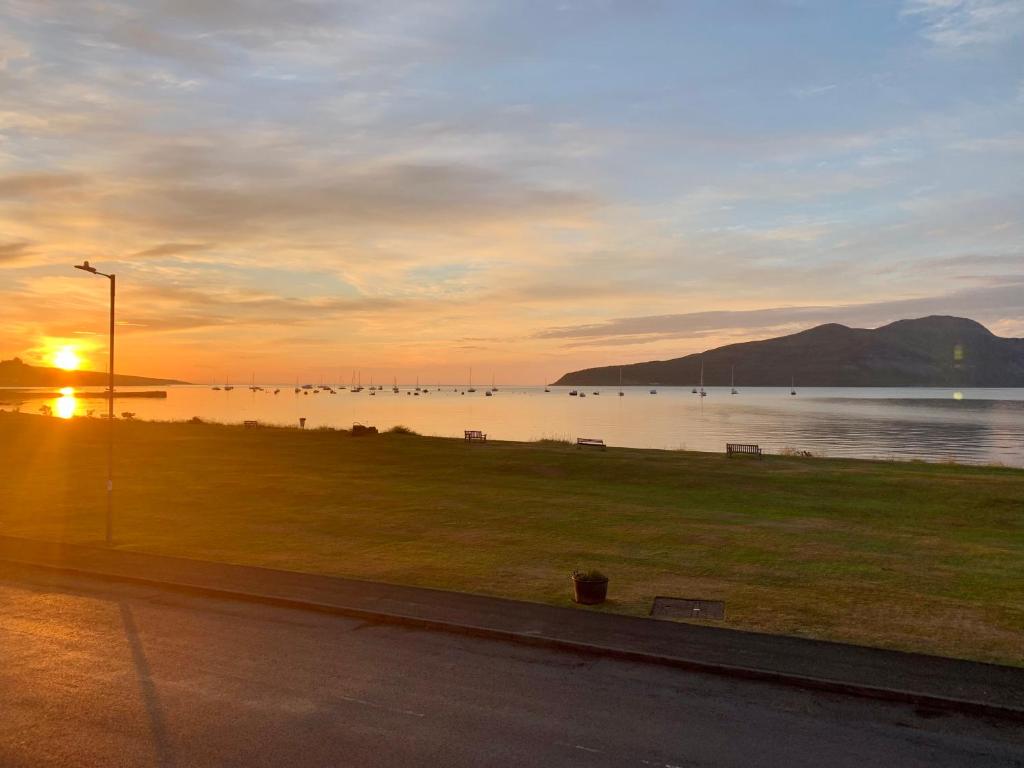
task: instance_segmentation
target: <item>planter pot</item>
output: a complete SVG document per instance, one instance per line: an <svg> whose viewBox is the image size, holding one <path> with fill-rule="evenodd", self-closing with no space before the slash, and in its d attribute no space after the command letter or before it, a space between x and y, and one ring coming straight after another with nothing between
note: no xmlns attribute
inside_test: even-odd
<svg viewBox="0 0 1024 768"><path fill-rule="evenodd" d="M590 605L603 603L607 598L608 579L596 580L587 580L577 579L574 575L573 580L574 595L573 596L574 602L581 604Z"/></svg>

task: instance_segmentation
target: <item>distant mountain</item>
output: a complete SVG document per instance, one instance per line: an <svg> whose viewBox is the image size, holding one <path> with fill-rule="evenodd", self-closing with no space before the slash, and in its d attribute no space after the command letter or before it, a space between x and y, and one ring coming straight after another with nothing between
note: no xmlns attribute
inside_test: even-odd
<svg viewBox="0 0 1024 768"><path fill-rule="evenodd" d="M75 387L106 386L108 382L107 373L92 371L68 371L57 368L40 367L28 365L19 359L0 361L0 387L61 387L70 386ZM153 385L162 386L188 383L182 381L115 374L115 386L146 386Z"/></svg>
<svg viewBox="0 0 1024 768"><path fill-rule="evenodd" d="M703 360L705 386L728 386L733 365L737 386L788 386L792 376L798 386L924 386L947 387L1024 387L1024 339L998 337L974 320L948 316L932 316L898 321L876 329L856 329L837 324L825 324L791 335L759 341L734 344L670 360L586 369L567 373L554 383L561 385L617 385L621 369L623 384L646 385L654 384L696 386Z"/></svg>

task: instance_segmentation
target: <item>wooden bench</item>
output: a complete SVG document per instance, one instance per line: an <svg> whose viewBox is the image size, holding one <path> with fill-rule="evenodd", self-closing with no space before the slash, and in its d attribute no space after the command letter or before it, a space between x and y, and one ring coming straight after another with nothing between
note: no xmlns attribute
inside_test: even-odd
<svg viewBox="0 0 1024 768"><path fill-rule="evenodd" d="M726 448L727 457L730 457L734 454L740 454L755 455L762 458L762 449L757 444L741 444L727 443Z"/></svg>
<svg viewBox="0 0 1024 768"><path fill-rule="evenodd" d="M254 428L258 427L258 421L252 420L246 420L242 423L246 429Z"/></svg>
<svg viewBox="0 0 1024 768"><path fill-rule="evenodd" d="M576 448L587 447L601 448L601 450L605 450L606 446L603 439L591 438L577 438L576 443Z"/></svg>
<svg viewBox="0 0 1024 768"><path fill-rule="evenodd" d="M464 440L471 442L475 441L486 442L487 440L487 435L479 430L464 430Z"/></svg>

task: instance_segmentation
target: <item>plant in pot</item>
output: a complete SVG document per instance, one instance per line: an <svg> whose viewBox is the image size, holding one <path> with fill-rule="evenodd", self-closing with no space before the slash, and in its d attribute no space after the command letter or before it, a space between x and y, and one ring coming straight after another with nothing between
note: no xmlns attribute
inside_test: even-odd
<svg viewBox="0 0 1024 768"><path fill-rule="evenodd" d="M588 605L598 604L604 602L607 596L608 577L596 570L575 570L572 574L574 592L573 598L576 603Z"/></svg>

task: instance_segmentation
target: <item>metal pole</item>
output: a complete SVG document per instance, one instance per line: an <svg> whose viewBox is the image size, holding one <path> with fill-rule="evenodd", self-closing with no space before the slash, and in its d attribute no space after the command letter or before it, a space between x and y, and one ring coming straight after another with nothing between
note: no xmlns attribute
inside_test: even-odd
<svg viewBox="0 0 1024 768"><path fill-rule="evenodd" d="M113 501L113 477L114 419L114 379L115 307L116 277L109 274L110 286L109 354L108 377L108 441L107 464L107 504L105 542L109 547L112 543Z"/></svg>

